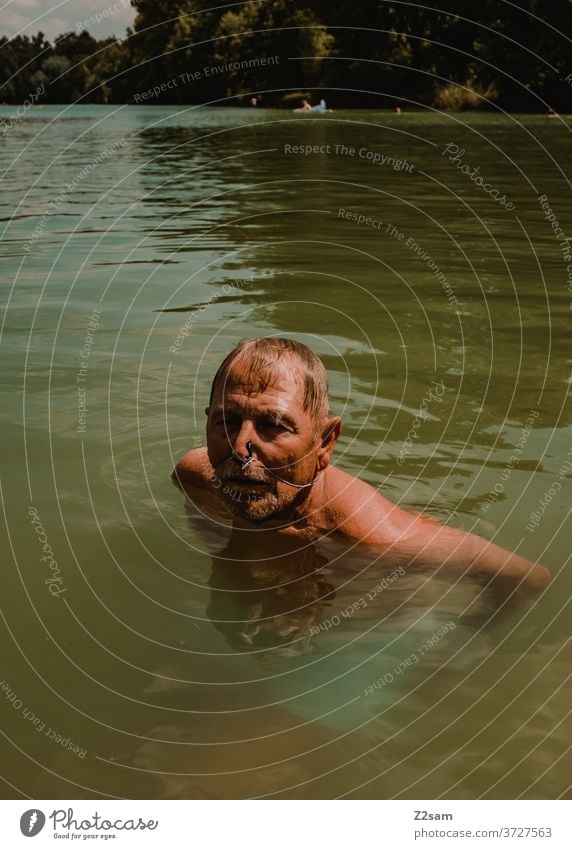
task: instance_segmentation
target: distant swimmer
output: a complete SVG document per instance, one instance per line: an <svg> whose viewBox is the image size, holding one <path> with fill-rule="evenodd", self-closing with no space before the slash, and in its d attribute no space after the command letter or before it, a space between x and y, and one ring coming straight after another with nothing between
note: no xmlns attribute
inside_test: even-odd
<svg viewBox="0 0 572 849"><path fill-rule="evenodd" d="M301 546L329 537L376 550L376 561L383 565L403 564L478 578L488 584L539 590L550 582L547 569L475 535L405 511L383 497L377 489L330 464L342 426L341 419L329 412L327 373L323 363L308 346L287 338L258 338L241 343L228 354L214 376L207 413L206 447L192 449L179 460L171 476L192 503L210 502L209 512L227 517L236 533L253 542L253 531L262 544L267 538L300 541Z"/></svg>
<svg viewBox="0 0 572 849"><path fill-rule="evenodd" d="M334 111L328 108L324 99L321 99L320 103L314 106L309 103L307 99L302 100L302 106L293 110L295 112L309 112L330 113Z"/></svg>

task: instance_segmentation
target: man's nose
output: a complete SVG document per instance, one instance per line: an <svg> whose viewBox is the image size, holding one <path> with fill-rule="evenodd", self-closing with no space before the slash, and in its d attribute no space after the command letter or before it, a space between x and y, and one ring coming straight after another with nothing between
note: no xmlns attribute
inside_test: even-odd
<svg viewBox="0 0 572 849"><path fill-rule="evenodd" d="M252 439L255 435L255 431L251 422L243 422L239 432L236 437L233 444L231 446L236 460L243 461L251 456Z"/></svg>

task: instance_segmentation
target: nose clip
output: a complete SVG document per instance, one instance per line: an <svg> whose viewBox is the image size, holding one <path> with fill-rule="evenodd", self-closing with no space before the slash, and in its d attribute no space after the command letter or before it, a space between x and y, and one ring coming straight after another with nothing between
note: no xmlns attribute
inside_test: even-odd
<svg viewBox="0 0 572 849"><path fill-rule="evenodd" d="M246 447L248 451L248 456L245 458L241 458L240 462L242 463L242 469L249 465L253 458L253 445L251 441L246 442Z"/></svg>

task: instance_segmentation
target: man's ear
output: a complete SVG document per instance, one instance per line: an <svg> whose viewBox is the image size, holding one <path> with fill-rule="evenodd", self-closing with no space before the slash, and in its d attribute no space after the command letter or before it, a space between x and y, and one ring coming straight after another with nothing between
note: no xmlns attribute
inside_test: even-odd
<svg viewBox="0 0 572 849"><path fill-rule="evenodd" d="M322 428L320 438L320 445L318 452L317 464L319 470L325 469L329 464L331 456L335 447L335 444L342 431L342 422L340 417L336 416L327 419Z"/></svg>

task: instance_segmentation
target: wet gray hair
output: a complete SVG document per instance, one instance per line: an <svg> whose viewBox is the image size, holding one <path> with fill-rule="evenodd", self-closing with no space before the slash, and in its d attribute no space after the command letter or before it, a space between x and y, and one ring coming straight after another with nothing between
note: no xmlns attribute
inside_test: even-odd
<svg viewBox="0 0 572 849"><path fill-rule="evenodd" d="M209 405L212 403L217 382L226 378L232 365L237 361L243 360L247 373L256 376L262 387L262 391L275 380L276 366L282 356L293 359L297 367L294 377L300 379L304 393L303 407L318 423L329 416L328 381L326 369L319 357L306 345L291 339L278 337L261 337L241 342L224 358L213 379Z"/></svg>

